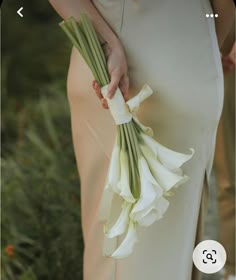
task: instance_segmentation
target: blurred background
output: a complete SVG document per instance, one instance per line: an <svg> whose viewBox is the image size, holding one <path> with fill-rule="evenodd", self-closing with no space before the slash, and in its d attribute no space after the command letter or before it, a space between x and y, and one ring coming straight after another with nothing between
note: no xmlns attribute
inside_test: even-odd
<svg viewBox="0 0 236 280"><path fill-rule="evenodd" d="M83 243L80 222L80 197L79 180L73 150L70 123L70 116L66 92L66 79L71 47L67 39L57 24L61 21L47 1L34 0L30 1L7 0L3 2L1 9L2 27L2 124L1 128L2 152L1 166L2 174L1 257L1 269L2 279L34 280L38 279L49 280L69 280L82 279L82 261ZM20 7L24 7L22 11L23 19L16 12Z"/></svg>
<svg viewBox="0 0 236 280"><path fill-rule="evenodd" d="M80 221L80 196L79 179L73 149L70 122L70 115L66 92L66 80L71 46L58 24L61 20L47 1L36 0L32 1L7 0L3 2L1 10L2 28L2 115L1 138L2 142L1 167L2 174L1 257L1 272L3 280L37 280L82 280L82 265L83 243ZM218 133L215 164L209 189L208 206L204 229L205 239L214 239L219 241L225 246L228 257L226 269L229 274L235 274L234 236L235 232L235 208L234 153L235 75L234 68L227 70L227 56L231 52L232 42L224 51L225 61L225 92L227 97L225 102L223 116ZM202 279L215 280L226 279L222 272L211 275L201 275ZM23 19L15 12L22 6Z"/></svg>

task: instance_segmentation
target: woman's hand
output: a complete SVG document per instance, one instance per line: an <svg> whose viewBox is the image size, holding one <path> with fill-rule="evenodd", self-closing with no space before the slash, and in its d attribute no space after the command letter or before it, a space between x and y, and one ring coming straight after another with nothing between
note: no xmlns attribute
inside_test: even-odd
<svg viewBox="0 0 236 280"><path fill-rule="evenodd" d="M235 69L236 61L236 44L235 42L229 54L222 57L222 64L224 72L225 73L227 73L233 71Z"/></svg>
<svg viewBox="0 0 236 280"><path fill-rule="evenodd" d="M112 98L118 86L119 86L124 96L125 100L128 100L128 96L129 80L127 74L127 66L125 54L124 50L119 39L107 23L100 14L94 5L92 1L82 0L72 0L68 1L60 0L49 0L49 1L61 17L64 19L73 16L79 23L80 19L79 12L86 12L92 20L97 33L104 41L108 43L104 48L105 53L107 57L107 61L108 71L111 79L108 90L110 98ZM103 107L107 108L106 101L103 99L99 85L94 81L93 86L98 96L102 101Z"/></svg>
<svg viewBox="0 0 236 280"><path fill-rule="evenodd" d="M107 59L107 64L108 70L110 77L110 83L108 89L108 97L111 98L113 97L118 86L123 94L125 100L129 99L128 93L129 87L129 79L127 75L127 63L125 53L123 48L120 43L117 43L114 47L110 47L107 43L103 48ZM106 101L103 96L102 97L101 90L99 84L95 81L93 81L93 87L99 99L101 100L103 108L108 109L108 106Z"/></svg>

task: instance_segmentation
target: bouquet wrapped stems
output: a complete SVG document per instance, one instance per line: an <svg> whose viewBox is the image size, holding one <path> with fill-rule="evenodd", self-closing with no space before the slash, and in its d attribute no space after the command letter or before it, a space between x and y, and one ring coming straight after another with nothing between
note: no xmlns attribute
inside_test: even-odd
<svg viewBox="0 0 236 280"><path fill-rule="evenodd" d="M117 126L117 131L101 202L100 211L101 219L105 218L107 222L104 227L105 238L112 239L125 234L124 239L114 251L108 254L104 248L105 255L116 258L124 258L131 254L137 241L137 226L149 226L162 217L169 206L169 202L166 197L174 194L173 190L188 180L188 176L184 175L180 167L193 156L194 150L190 149L190 154L184 154L173 151L163 146L154 139L152 129L143 125L135 115L141 103L152 94L152 90L146 83L136 96L126 102L119 88L112 99L107 98L107 90L110 78L107 68L107 62L96 33L91 22L86 14L81 14L79 23L72 17L60 23L60 25L72 43L78 50L86 62L93 73L94 77L101 87L102 94L107 101L110 112ZM112 211L112 199L116 196L121 198L121 212L115 223L111 223L109 215Z"/></svg>

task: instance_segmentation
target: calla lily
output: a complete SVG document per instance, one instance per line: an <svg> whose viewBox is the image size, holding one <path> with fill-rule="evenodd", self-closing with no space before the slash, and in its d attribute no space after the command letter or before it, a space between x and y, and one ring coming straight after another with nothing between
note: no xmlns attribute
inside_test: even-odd
<svg viewBox="0 0 236 280"><path fill-rule="evenodd" d="M186 175L183 175L181 180L173 186L173 188L177 188L181 185L188 181L189 179L190 178Z"/></svg>
<svg viewBox="0 0 236 280"><path fill-rule="evenodd" d="M143 156L139 160L139 170L141 185L141 192L140 197L134 206L131 212L130 217L136 222L140 214L144 211L152 204L155 199L161 197L163 193L162 189L152 175L150 171L147 163Z"/></svg>
<svg viewBox="0 0 236 280"><path fill-rule="evenodd" d="M126 201L131 203L135 202L135 199L132 194L131 191L129 177L130 176L129 171L129 165L128 156L126 152L121 149L120 154L120 163L121 173L120 180L118 184L118 187L120 191L120 196L122 196Z"/></svg>
<svg viewBox="0 0 236 280"><path fill-rule="evenodd" d="M140 147L145 158L147 162L151 172L158 183L165 191L169 191L173 186L182 184L187 181L187 176L180 176L166 168L165 166L161 164L159 160L157 159L152 151L149 146L141 144Z"/></svg>
<svg viewBox="0 0 236 280"><path fill-rule="evenodd" d="M113 149L109 166L105 184L104 190L102 194L99 211L99 216L101 220L107 219L109 215L114 194L115 193L119 194L121 192L118 188L118 183L120 179L120 166L119 161L120 149L119 138L118 140L119 135L116 135L115 141Z"/></svg>
<svg viewBox="0 0 236 280"><path fill-rule="evenodd" d="M126 231L128 226L129 220L129 216L132 206L132 204L125 201L124 202L122 206L122 210L120 215L113 227L111 229L107 229L105 232L106 236L110 238L113 238L122 234Z"/></svg>
<svg viewBox="0 0 236 280"><path fill-rule="evenodd" d="M140 133L140 135L145 145L149 147L160 161L163 165L165 165L168 169L173 170L177 169L182 166L185 162L191 159L194 153L194 149L190 148L191 154L185 154L177 152L174 151L165 147L144 133Z"/></svg>
<svg viewBox="0 0 236 280"><path fill-rule="evenodd" d="M150 136L151 138L154 134L153 131L150 127L144 126L135 116L133 119L138 127L142 130L140 131L143 131L144 134Z"/></svg>
<svg viewBox="0 0 236 280"><path fill-rule="evenodd" d="M111 257L119 259L119 258L123 258L129 256L133 251L134 246L137 241L138 241L137 234L136 230L137 224L135 223L130 219L127 235L126 236L120 245L111 256Z"/></svg>
<svg viewBox="0 0 236 280"><path fill-rule="evenodd" d="M147 227L154 223L156 221L162 218L167 209L169 205L169 201L162 197L158 197L160 198L156 198L154 202L151 204L149 208L148 208L138 217L137 221L139 225Z"/></svg>
<svg viewBox="0 0 236 280"><path fill-rule="evenodd" d="M120 136L116 135L116 137L112 153L108 171L105 187L105 189L109 189L119 194L120 192L120 190L118 188L118 183L120 179L120 163L119 165L120 157L120 146L118 138Z"/></svg>

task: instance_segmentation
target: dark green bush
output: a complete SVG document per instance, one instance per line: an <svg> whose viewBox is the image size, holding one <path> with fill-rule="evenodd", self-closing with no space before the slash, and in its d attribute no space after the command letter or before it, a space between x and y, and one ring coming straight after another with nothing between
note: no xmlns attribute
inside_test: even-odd
<svg viewBox="0 0 236 280"><path fill-rule="evenodd" d="M78 173L76 167L71 136L69 109L65 91L66 77L70 52L70 47L66 38L58 26L60 19L47 2L36 0L32 2L26 1L9 0L2 3L2 124L1 128L2 146L2 152L1 169L2 173L1 240L1 274L3 280L78 280L82 279L82 261L83 245L80 216L80 193ZM17 17L16 12L21 5L24 7L24 18Z"/></svg>

